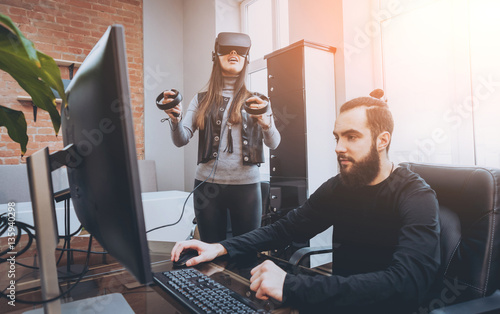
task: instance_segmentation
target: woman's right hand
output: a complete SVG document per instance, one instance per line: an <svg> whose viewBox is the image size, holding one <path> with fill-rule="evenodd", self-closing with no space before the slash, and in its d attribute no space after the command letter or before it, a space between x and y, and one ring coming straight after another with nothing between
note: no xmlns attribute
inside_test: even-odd
<svg viewBox="0 0 500 314"><path fill-rule="evenodd" d="M180 122L182 115L182 102L170 109L164 110L167 115L168 115L172 122L176 123ZM169 95L175 95L175 92L174 92L170 90L164 92L164 97L162 101L163 104L167 104L173 101L175 99L171 98L168 98ZM177 117L172 114L175 113L178 115Z"/></svg>
<svg viewBox="0 0 500 314"><path fill-rule="evenodd" d="M187 241L177 242L173 248L171 252L171 261L177 261L180 255L184 250L189 249L193 249L198 252L198 256L191 259L187 261L186 266L190 267L198 264L203 262L207 262L211 261L217 257L227 254L226 250L221 244L217 243L211 244L207 243L197 240L189 240Z"/></svg>

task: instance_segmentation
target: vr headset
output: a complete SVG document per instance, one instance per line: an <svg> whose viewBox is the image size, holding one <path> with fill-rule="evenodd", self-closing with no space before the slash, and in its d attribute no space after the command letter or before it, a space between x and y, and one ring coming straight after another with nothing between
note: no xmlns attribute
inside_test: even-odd
<svg viewBox="0 0 500 314"><path fill-rule="evenodd" d="M221 56L229 54L233 49L239 55L248 59L248 56L251 45L250 37L246 34L241 33L225 32L220 32L215 40L214 51L212 54L212 61L216 61L215 60L216 55Z"/></svg>

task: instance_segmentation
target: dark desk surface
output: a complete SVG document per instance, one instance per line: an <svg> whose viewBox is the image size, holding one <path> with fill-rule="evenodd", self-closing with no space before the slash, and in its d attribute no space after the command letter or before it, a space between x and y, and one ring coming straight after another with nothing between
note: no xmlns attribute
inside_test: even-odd
<svg viewBox="0 0 500 314"><path fill-rule="evenodd" d="M159 287L153 284L149 286L141 285L119 264L108 256L104 262L103 257L92 254L90 270L81 282L67 296L62 298L62 303L113 293L121 293L136 313L190 313L185 308ZM258 302L265 302L254 298L254 294L249 288L248 274L252 266L235 268L222 259L213 263L206 263L197 267L200 271L229 288ZM18 264L16 276L16 298L33 301L42 299L39 288L40 283L37 271L21 268ZM150 241L149 246L153 272L167 271L172 269L172 264L169 259L171 249L174 243L166 242ZM33 306L17 302L15 307L9 306L6 299L2 297L0 304L0 313L20 313L33 308ZM266 307L273 310L273 313L290 313L295 311L279 307L273 303L266 302ZM4 275L0 280L1 289L8 287L8 277ZM60 285L64 288L68 283L72 286L73 282L63 281ZM1 268L0 273L6 275L5 269ZM33 264L33 256L30 262L25 263Z"/></svg>

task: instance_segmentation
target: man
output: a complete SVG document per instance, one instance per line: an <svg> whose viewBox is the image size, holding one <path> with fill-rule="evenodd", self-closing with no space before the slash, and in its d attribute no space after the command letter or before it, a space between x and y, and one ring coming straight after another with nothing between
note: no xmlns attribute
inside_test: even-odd
<svg viewBox="0 0 500 314"><path fill-rule="evenodd" d="M181 252L187 248L196 249L200 255L188 261L187 265L192 266L228 253L230 257L255 251L261 251L284 246L293 241L305 241L333 225L335 241L342 244L334 253L333 273L332 277L296 275L287 274L271 261L267 261L252 269L251 288L260 299L272 298L288 305L312 312L322 312L326 310L369 313L402 313L414 311L423 300L437 274L440 263L438 203L434 191L416 174L405 168L395 167L388 157L393 128L392 116L385 101L370 97L360 97L347 102L342 106L335 124L334 135L337 141L336 150L341 173L319 187L304 204L273 224L216 244L208 244L197 241L178 242L170 253L173 261L177 260Z"/></svg>

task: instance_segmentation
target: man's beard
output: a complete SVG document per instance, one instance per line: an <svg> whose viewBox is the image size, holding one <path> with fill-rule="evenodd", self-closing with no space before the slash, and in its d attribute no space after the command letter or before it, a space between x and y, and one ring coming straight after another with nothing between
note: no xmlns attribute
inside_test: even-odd
<svg viewBox="0 0 500 314"><path fill-rule="evenodd" d="M380 157L376 148L375 145L372 145L369 154L361 160L357 161L350 157L343 155L338 155L338 159L340 166L340 176L342 183L346 186L350 188L358 188L364 186L366 186L376 178L380 171ZM340 164L340 157L349 160L351 163L351 168L349 171Z"/></svg>

